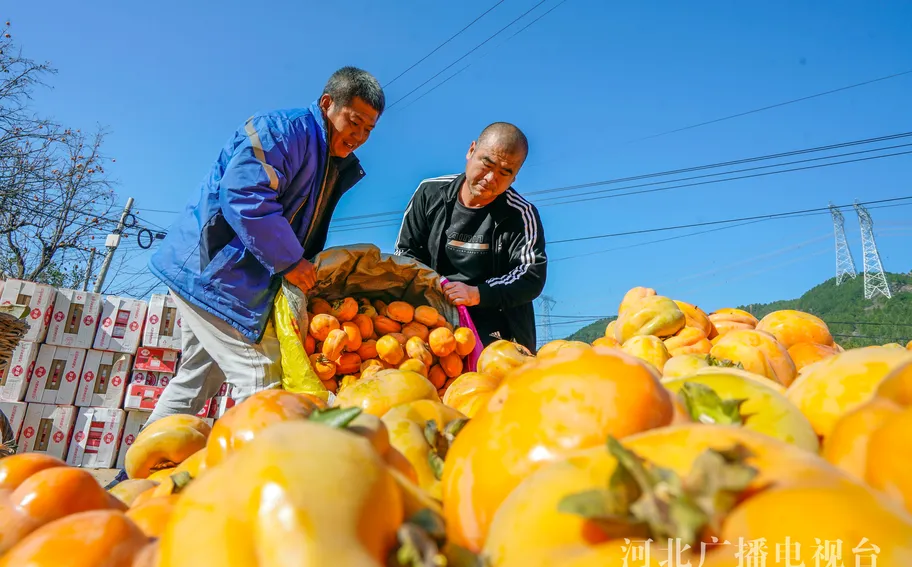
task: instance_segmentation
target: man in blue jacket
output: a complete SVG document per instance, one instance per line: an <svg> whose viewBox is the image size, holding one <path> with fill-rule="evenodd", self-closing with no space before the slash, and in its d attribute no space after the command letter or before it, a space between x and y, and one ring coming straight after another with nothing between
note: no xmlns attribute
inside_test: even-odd
<svg viewBox="0 0 912 567"><path fill-rule="evenodd" d="M325 246L329 222L339 198L365 176L353 151L366 142L385 107L385 97L379 82L370 74L357 68L345 67L331 75L320 98L307 108L269 112L254 115L234 133L200 187L199 199L185 210L150 261L150 268L169 288L182 318L182 359L180 369L167 386L146 424L171 414L196 414L226 381L233 386L233 397L240 402L259 390L280 386L281 374L278 340L270 319L272 304L283 278L305 291L315 284L315 272L309 260Z"/></svg>

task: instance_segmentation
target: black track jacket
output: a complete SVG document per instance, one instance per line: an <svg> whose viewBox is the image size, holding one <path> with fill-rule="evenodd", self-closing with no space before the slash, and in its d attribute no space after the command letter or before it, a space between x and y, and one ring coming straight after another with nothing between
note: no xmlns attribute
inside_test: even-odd
<svg viewBox="0 0 912 567"><path fill-rule="evenodd" d="M502 338L512 338L532 351L536 352L536 330L533 302L541 293L545 285L547 266L544 231L537 209L522 197L511 187L489 205L494 223L492 239L493 252L489 278L479 286L480 307L500 307L510 327L501 331ZM396 244L395 254L414 258L436 271L447 224L465 177L465 173L426 179L420 183L406 209Z"/></svg>

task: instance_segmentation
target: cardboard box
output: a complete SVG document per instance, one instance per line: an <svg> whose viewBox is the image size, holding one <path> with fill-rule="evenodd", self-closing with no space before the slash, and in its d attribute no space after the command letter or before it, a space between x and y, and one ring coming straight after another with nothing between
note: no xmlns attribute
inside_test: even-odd
<svg viewBox="0 0 912 567"><path fill-rule="evenodd" d="M227 410L234 406L236 402L232 397L232 393L233 387L226 382L222 384L222 385L217 395L212 400L212 409L210 416L217 419L223 416Z"/></svg>
<svg viewBox="0 0 912 567"><path fill-rule="evenodd" d="M0 295L0 305L27 305L29 309L29 314L25 321L29 324L29 329L21 340L41 343L45 340L52 313L53 306L56 296L56 290L52 286L14 279L6 280L6 282Z"/></svg>
<svg viewBox="0 0 912 567"><path fill-rule="evenodd" d="M23 401L30 381L33 375L34 368L40 347L39 343L24 341L20 341L14 350L6 370L0 381L0 400L14 402Z"/></svg>
<svg viewBox="0 0 912 567"><path fill-rule="evenodd" d="M127 354L95 350L89 350L86 355L82 373L75 399L75 406L80 407L91 407L118 408L122 407L130 375L132 356Z"/></svg>
<svg viewBox="0 0 912 567"><path fill-rule="evenodd" d="M92 346L97 328L102 304L102 295L67 289L62 289L57 291L54 307L45 342L54 345L88 349Z"/></svg>
<svg viewBox="0 0 912 567"><path fill-rule="evenodd" d="M128 388L124 402L124 408L128 410L138 410L148 412L152 412L165 387L150 385L145 385L144 383L132 382Z"/></svg>
<svg viewBox="0 0 912 567"><path fill-rule="evenodd" d="M95 338L93 349L118 352L134 355L139 347L148 304L141 300L136 300L112 296L106 296L103 305L101 319Z"/></svg>
<svg viewBox="0 0 912 567"><path fill-rule="evenodd" d="M24 402L14 402L0 401L0 409L7 418L11 426L15 438L18 439L21 432L21 428L27 408L27 404Z"/></svg>
<svg viewBox="0 0 912 567"><path fill-rule="evenodd" d="M25 402L63 405L73 405L83 368L86 353L86 349L64 347L42 344L35 365L34 371L25 396Z"/></svg>
<svg viewBox="0 0 912 567"><path fill-rule="evenodd" d="M138 350L134 366L134 370L149 371L160 373L176 374L178 363L179 351L153 347L143 347Z"/></svg>
<svg viewBox="0 0 912 567"><path fill-rule="evenodd" d="M110 408L89 408L78 408L72 440L66 462L72 466L92 468L111 468L116 461L119 445L126 418L126 414L123 410Z"/></svg>
<svg viewBox="0 0 912 567"><path fill-rule="evenodd" d="M122 439L119 445L116 466L119 470L124 468L126 454L129 448L133 443L149 416L148 412L136 411L127 411L125 422L122 433Z"/></svg>
<svg viewBox="0 0 912 567"><path fill-rule="evenodd" d="M153 294L150 300L143 339L143 346L177 350L181 350L181 328L182 322L174 300L169 294Z"/></svg>
<svg viewBox="0 0 912 567"><path fill-rule="evenodd" d="M62 460L66 459L67 450L75 422L76 414L76 406L59 406L46 404L30 403L27 408L19 439L19 453L29 452L42 453L57 457Z"/></svg>

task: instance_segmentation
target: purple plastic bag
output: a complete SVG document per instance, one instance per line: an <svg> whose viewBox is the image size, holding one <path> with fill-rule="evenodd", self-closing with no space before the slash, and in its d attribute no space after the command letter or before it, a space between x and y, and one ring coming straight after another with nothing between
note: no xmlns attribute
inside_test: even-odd
<svg viewBox="0 0 912 567"><path fill-rule="evenodd" d="M477 368L477 363L483 349L481 339L468 311L464 305L459 305L457 308L459 316L459 326L469 328L476 337L476 342L475 347L471 353L466 357L467 367L467 371L471 372L475 372ZM445 278L441 276L441 285L445 285L449 281Z"/></svg>

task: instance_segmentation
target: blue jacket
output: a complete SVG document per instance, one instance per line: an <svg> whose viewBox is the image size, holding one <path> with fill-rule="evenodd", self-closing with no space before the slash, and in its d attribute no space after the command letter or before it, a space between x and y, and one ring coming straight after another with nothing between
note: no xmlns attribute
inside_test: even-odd
<svg viewBox="0 0 912 567"><path fill-rule="evenodd" d="M254 115L234 133L201 185L197 202L189 204L150 259L149 267L169 288L194 304L223 319L250 339L259 343L263 335L282 276L304 258L311 258L324 248L330 217L341 195L363 178L365 174L354 154L342 160L328 156L328 134L320 107L316 101L307 108L269 112Z"/></svg>

